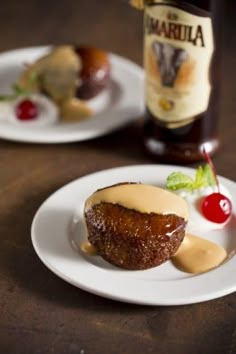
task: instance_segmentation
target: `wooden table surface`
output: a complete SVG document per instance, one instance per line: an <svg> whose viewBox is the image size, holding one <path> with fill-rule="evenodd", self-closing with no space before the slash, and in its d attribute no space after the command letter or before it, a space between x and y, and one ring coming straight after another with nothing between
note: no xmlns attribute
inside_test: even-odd
<svg viewBox="0 0 236 354"><path fill-rule="evenodd" d="M125 128L108 136L85 142L57 145L24 144L0 140L0 234L1 238L0 257L0 353L37 354L57 353L104 354L138 353L225 354L236 354L236 294L232 294L219 299L194 305L171 307L151 307L125 304L106 299L90 294L68 284L49 271L38 258L31 244L30 229L33 216L41 204L49 195L68 182L95 171L120 166L154 162L142 151L141 137L142 133L140 122L136 122ZM39 0L18 2L11 0L2 0L0 7L0 50L53 43L58 44L68 42L89 43L129 58L137 63L142 65L142 14L130 8L125 0L76 1L70 0ZM223 81L218 83L223 87L220 131L222 146L214 160L218 173L235 181L236 125L235 73L236 55L235 6L233 2L228 2L225 15L224 46L224 70Z"/></svg>

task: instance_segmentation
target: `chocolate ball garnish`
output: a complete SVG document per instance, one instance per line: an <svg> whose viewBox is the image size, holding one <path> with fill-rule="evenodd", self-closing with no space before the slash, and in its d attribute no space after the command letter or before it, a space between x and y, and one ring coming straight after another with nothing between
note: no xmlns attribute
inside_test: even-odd
<svg viewBox="0 0 236 354"><path fill-rule="evenodd" d="M108 86L110 79L110 64L107 53L100 49L84 46L80 46L75 48L76 53L78 54L80 58L82 63L82 67L79 74L79 81L76 93L76 97L83 99L90 99L94 97L99 94L102 90Z"/></svg>

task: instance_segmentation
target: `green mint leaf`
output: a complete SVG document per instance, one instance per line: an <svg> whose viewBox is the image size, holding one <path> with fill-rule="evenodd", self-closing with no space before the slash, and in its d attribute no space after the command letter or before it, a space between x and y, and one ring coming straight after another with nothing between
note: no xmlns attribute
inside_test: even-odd
<svg viewBox="0 0 236 354"><path fill-rule="evenodd" d="M12 89L16 95L21 95L24 91L19 85L15 84L13 84Z"/></svg>
<svg viewBox="0 0 236 354"><path fill-rule="evenodd" d="M13 93L12 94L0 95L0 101L8 101L16 99L20 96L27 96L31 93L29 89L25 89L20 87L17 83L15 83L12 85L12 89ZM32 83L38 79L38 73L34 70L33 69L29 76L28 82L31 83Z"/></svg>
<svg viewBox="0 0 236 354"><path fill-rule="evenodd" d="M180 189L184 189L190 191L191 191L205 187L211 186L215 185L215 180L214 175L211 169L208 164L207 164L203 166L199 166L196 170L194 180L190 177L181 172L174 172L170 174L167 178L166 183L166 188L170 190L175 191Z"/></svg>
<svg viewBox="0 0 236 354"><path fill-rule="evenodd" d="M212 170L208 164L207 164L203 166L204 170L204 174L203 177L205 185L208 186L212 186L216 184L215 177Z"/></svg>
<svg viewBox="0 0 236 354"><path fill-rule="evenodd" d="M29 82L31 83L37 80L38 76L38 73L34 70L32 70L29 75Z"/></svg>
<svg viewBox="0 0 236 354"><path fill-rule="evenodd" d="M13 91L16 97L17 96L26 96L30 94L29 90L23 89L18 85L16 84L15 83L12 87Z"/></svg>
<svg viewBox="0 0 236 354"><path fill-rule="evenodd" d="M18 95L14 93L13 95L13 93L11 94L0 95L0 101L10 101L15 100L18 96Z"/></svg>
<svg viewBox="0 0 236 354"><path fill-rule="evenodd" d="M26 96L30 95L30 91L22 88L16 84L15 83L12 87L13 93L10 94L0 95L0 101L9 101L17 99L20 96Z"/></svg>
<svg viewBox="0 0 236 354"><path fill-rule="evenodd" d="M196 170L195 174L194 185L194 189L196 189L201 188L204 184L205 186L205 181L204 170L203 166L199 166Z"/></svg>
<svg viewBox="0 0 236 354"><path fill-rule="evenodd" d="M195 176L194 185L194 189L199 189L199 188L211 186L215 184L215 181L214 176L211 169L210 168L207 164L203 166L199 166L196 171Z"/></svg>
<svg viewBox="0 0 236 354"><path fill-rule="evenodd" d="M193 189L194 183L193 179L190 177L181 172L173 172L167 177L166 186L167 189L174 191L181 189L186 189L191 191Z"/></svg>
<svg viewBox="0 0 236 354"><path fill-rule="evenodd" d="M6 101L11 100L13 96L9 95L0 95L0 101Z"/></svg>

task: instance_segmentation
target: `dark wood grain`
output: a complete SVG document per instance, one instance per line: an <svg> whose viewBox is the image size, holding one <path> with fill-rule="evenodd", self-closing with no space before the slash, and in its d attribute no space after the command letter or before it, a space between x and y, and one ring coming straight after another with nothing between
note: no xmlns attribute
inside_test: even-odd
<svg viewBox="0 0 236 354"><path fill-rule="evenodd" d="M154 162L143 152L141 139L142 131L141 122L136 122L111 135L86 142L60 145L21 144L0 140L0 234L1 238L0 257L0 353L35 354L57 353L62 354L97 354L146 353L165 354L169 353L194 354L236 354L236 295L232 294L223 298L199 304L175 307L148 307L131 305L108 300L89 294L66 283L49 271L37 257L32 247L30 237L30 227L33 216L40 205L50 194L68 182L92 172L117 166L147 163ZM2 0L0 6L0 50L51 43L89 43L132 59L140 65L142 61L142 14L131 9L125 0L91 0L87 1L25 0L18 2L11 0ZM224 71L223 80L218 84L223 86L221 121L220 126L222 145L214 160L218 173L236 181L235 159L236 147L236 123L235 74L236 58L235 3L230 1L226 5L224 37Z"/></svg>

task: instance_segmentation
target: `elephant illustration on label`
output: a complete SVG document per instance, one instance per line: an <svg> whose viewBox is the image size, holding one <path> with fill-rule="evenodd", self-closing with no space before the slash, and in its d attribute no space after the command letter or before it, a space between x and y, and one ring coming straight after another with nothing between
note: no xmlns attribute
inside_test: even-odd
<svg viewBox="0 0 236 354"><path fill-rule="evenodd" d="M155 40L152 44L152 48L160 74L160 79L162 87L163 86L172 88L173 87L179 70L181 66L188 58L188 53L182 48L176 47L168 43L162 43Z"/></svg>

